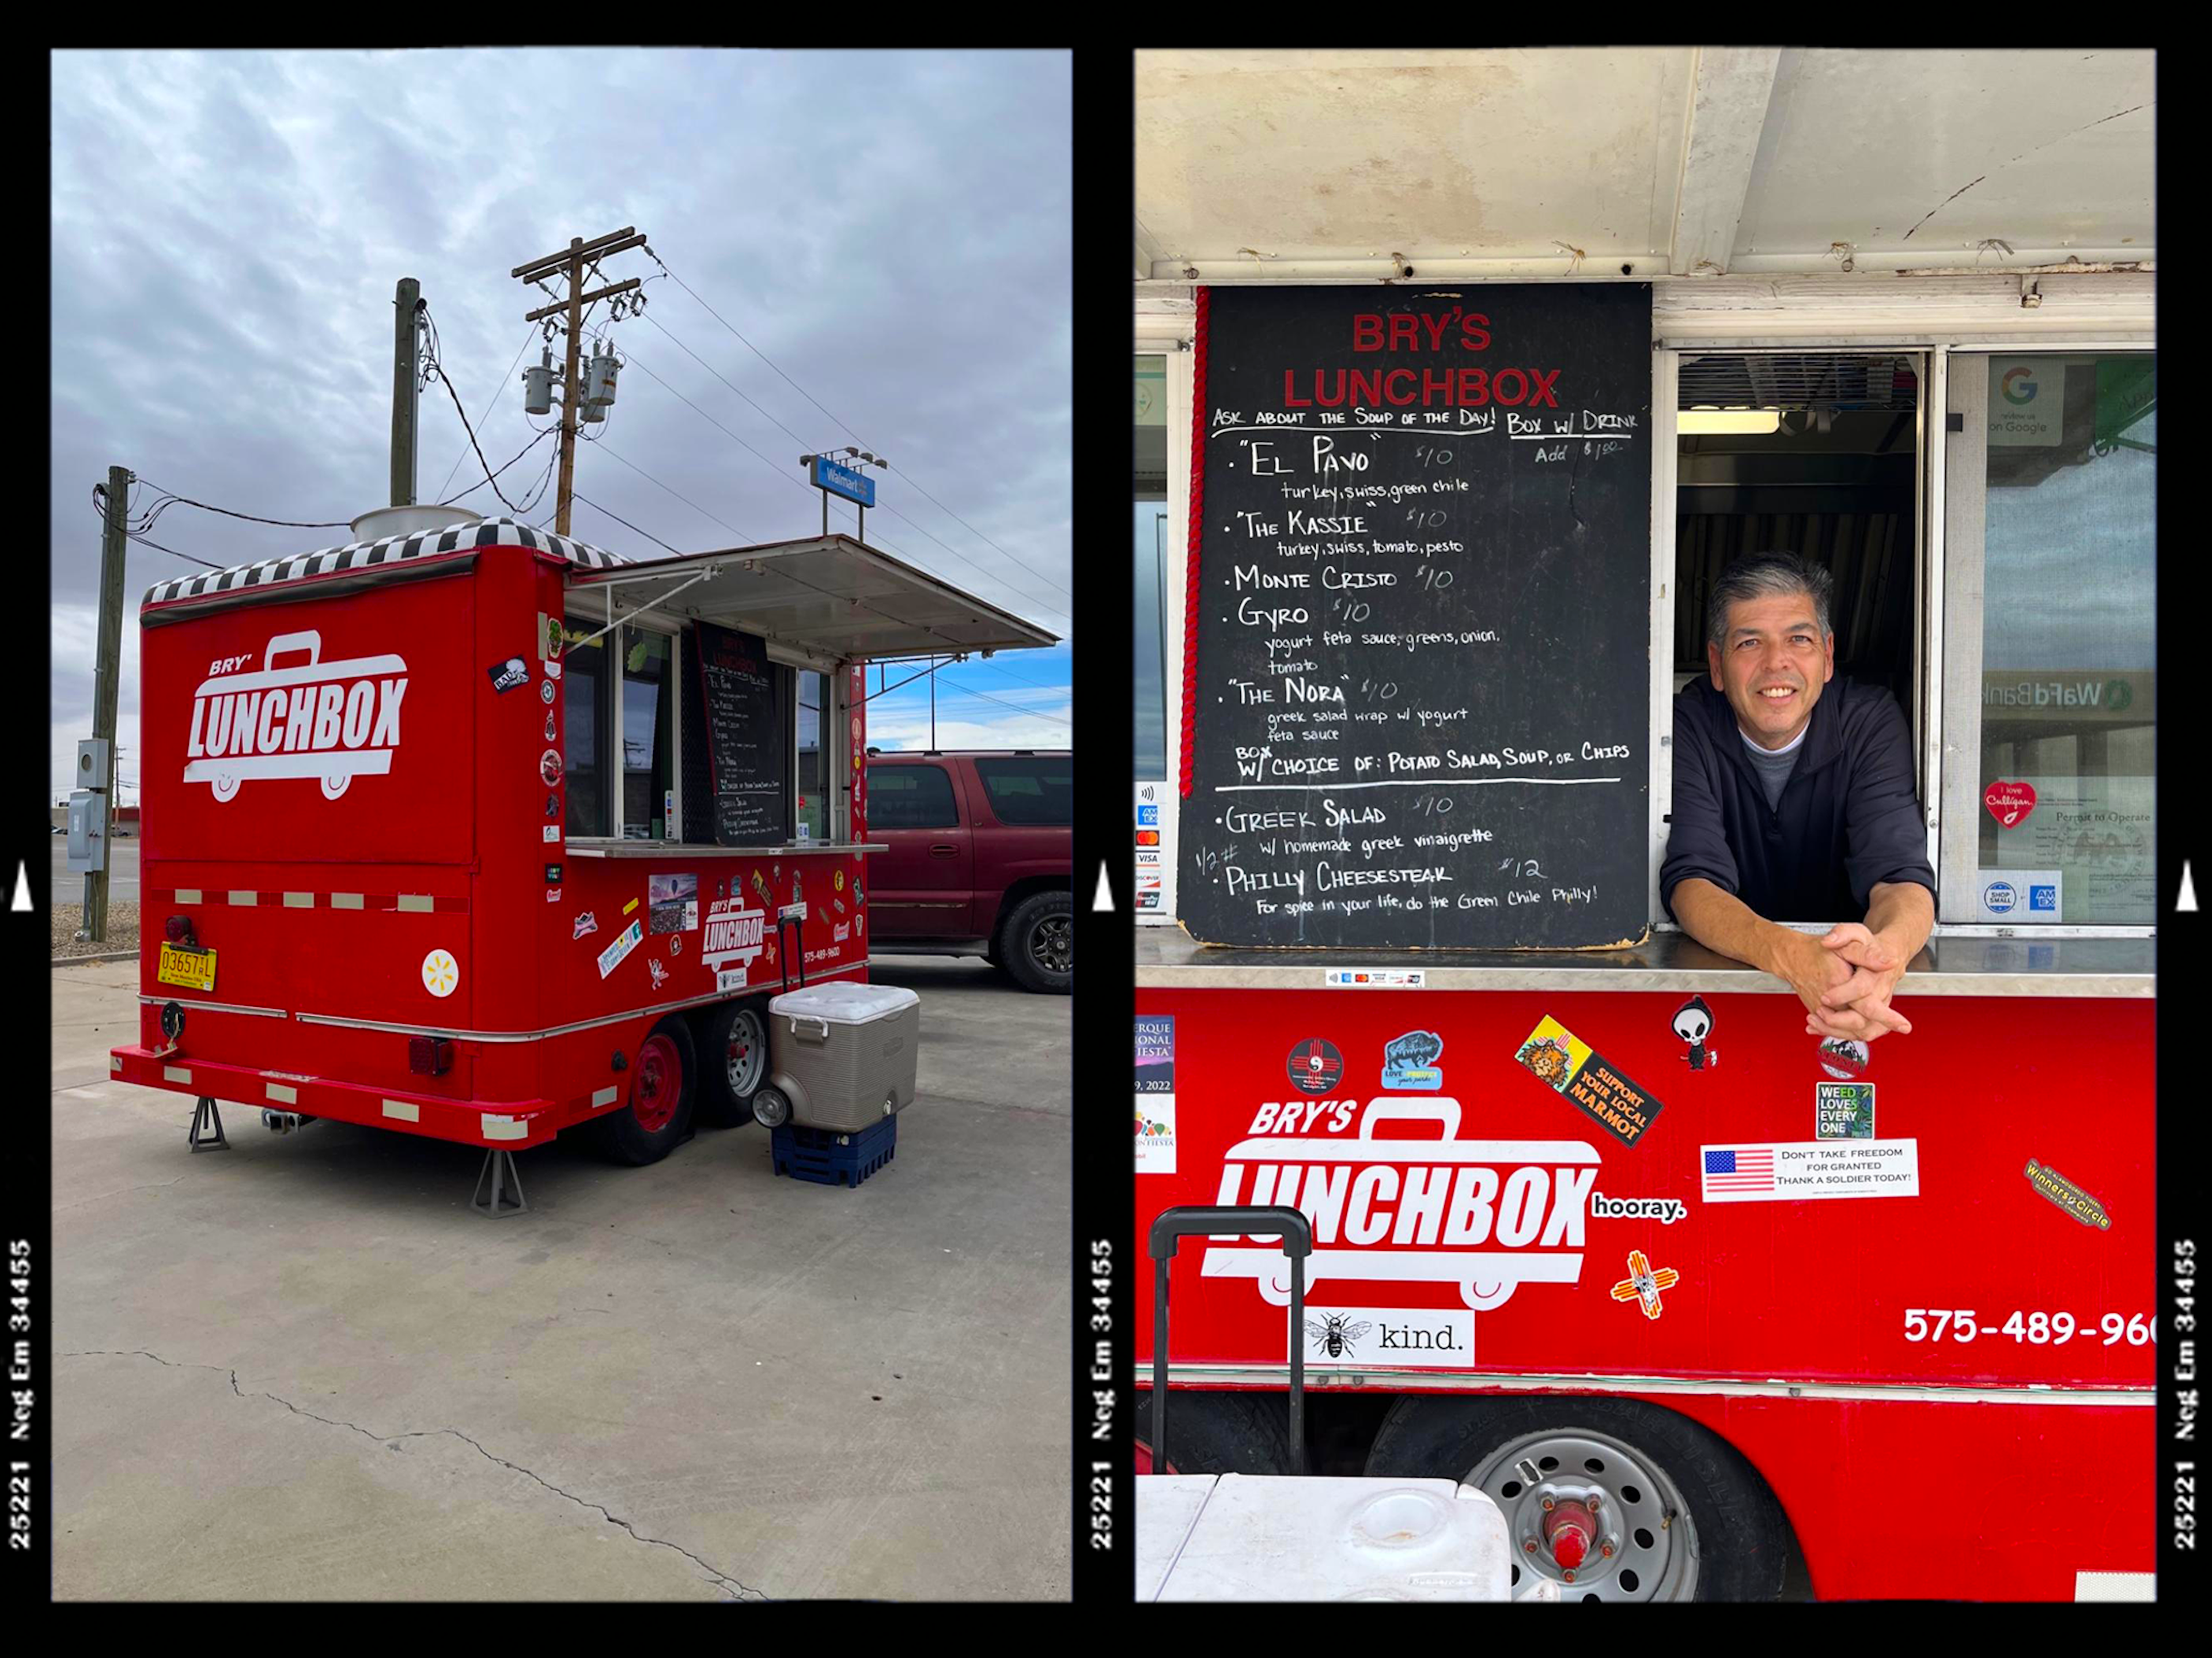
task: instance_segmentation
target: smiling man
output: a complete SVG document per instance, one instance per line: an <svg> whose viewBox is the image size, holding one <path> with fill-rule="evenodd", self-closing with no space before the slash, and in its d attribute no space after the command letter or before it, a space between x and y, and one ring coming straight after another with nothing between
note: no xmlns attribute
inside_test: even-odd
<svg viewBox="0 0 2212 1658"><path fill-rule="evenodd" d="M1711 949L1763 969L1790 983L1807 1008L1808 1032L1868 1041L1912 1028L1890 999L1934 925L1933 886L1908 729L1896 701L1883 688L1835 680L1829 572L1797 555L1768 552L1732 564L1712 591L1707 616L1709 680L1689 683L1675 699L1672 825L1660 883L1662 903L1686 932ZM1837 922L1825 936L1799 932L1778 922Z"/></svg>

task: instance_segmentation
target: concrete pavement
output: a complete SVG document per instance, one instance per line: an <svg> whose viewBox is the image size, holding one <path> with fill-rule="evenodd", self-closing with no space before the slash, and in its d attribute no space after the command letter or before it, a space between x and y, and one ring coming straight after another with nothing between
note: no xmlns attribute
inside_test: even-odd
<svg viewBox="0 0 2212 1658"><path fill-rule="evenodd" d="M105 1050L136 1035L133 963L54 969L55 1595L66 1600L1065 1598L1069 1590L1069 999L1025 995L982 963L906 958L874 969L923 996L919 1098L901 1115L896 1159L856 1191L774 1178L761 1128L706 1131L657 1166L618 1169L564 1141L517 1159L531 1213L491 1223L465 1207L481 1153L457 1145L328 1121L274 1137L244 1105L224 1108L231 1151L188 1154L189 1098L111 1083Z"/></svg>

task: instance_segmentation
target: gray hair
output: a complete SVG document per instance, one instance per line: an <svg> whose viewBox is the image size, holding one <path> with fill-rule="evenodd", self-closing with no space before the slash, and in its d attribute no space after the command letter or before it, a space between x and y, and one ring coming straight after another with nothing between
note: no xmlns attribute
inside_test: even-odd
<svg viewBox="0 0 2212 1658"><path fill-rule="evenodd" d="M1711 591L1707 611L1707 635L1710 645L1724 647L1729 610L1733 604L1753 599L1803 594L1812 601L1817 629L1824 638L1831 635L1830 604L1833 583L1832 573L1824 566L1794 552L1778 551L1756 554L1729 565Z"/></svg>

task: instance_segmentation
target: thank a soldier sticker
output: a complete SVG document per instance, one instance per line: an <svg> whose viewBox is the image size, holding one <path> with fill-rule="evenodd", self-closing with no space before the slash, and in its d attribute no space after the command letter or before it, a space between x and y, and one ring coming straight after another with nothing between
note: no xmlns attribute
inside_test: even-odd
<svg viewBox="0 0 2212 1658"><path fill-rule="evenodd" d="M1702 1146L1700 1150L1701 1195L1707 1203L1918 1196L1916 1138L1886 1140L1850 1140Z"/></svg>
<svg viewBox="0 0 2212 1658"><path fill-rule="evenodd" d="M1514 1057L1540 1079L1566 1097L1625 1145L1633 1146L1662 1108L1662 1103L1623 1075L1553 1018L1542 1018Z"/></svg>
<svg viewBox="0 0 2212 1658"><path fill-rule="evenodd" d="M421 972L425 988L434 997L443 999L450 995L458 986L459 971L456 961L448 951L440 949L428 952L423 959Z"/></svg>

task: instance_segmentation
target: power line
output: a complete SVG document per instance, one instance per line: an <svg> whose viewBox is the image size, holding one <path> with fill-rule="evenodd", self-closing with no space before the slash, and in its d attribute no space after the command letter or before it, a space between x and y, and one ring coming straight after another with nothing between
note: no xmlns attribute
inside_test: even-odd
<svg viewBox="0 0 2212 1658"><path fill-rule="evenodd" d="M512 376L515 365L520 362L532 339L537 336L538 331L533 326L526 331L525 338L507 371L495 387L494 393L488 394L485 403L490 404L496 393L499 386L504 386ZM452 478L468 452L465 448L456 458L440 489L441 495L450 484Z"/></svg>
<svg viewBox="0 0 2212 1658"><path fill-rule="evenodd" d="M858 439L860 434L823 406L787 374L765 355L758 348L718 313L706 301L686 284L680 276L677 276L672 270L669 270L665 264L647 245L644 251L659 264L665 272L690 295L720 323L757 355L760 356L762 361L775 372L817 408L848 434ZM1049 576L998 544L957 515L946 507L933 495L909 474L905 473L903 470L894 466L890 469L896 472L941 510L945 512L977 537L1018 566L1036 575L1060 592L1073 598L1072 592L1052 581ZM920 532L930 537L933 541L938 539L923 527L908 519L902 513L896 514L910 525ZM772 415L768 415L768 411L763 409L760 410L789 435L789 429L781 426L781 422L776 422ZM672 341L676 337L655 319L648 317L647 320L654 321L656 327L661 327L664 333L668 333ZM746 400L757 409L762 407L747 396ZM882 509L896 513L897 509L886 507ZM947 545L939 540L938 544L944 546ZM946 546L946 550L950 551L954 550ZM739 396L746 396L741 391ZM980 565L972 567L981 569ZM682 345L683 342L678 341L678 345ZM688 352L690 348L684 347ZM731 383L725 380L725 385ZM731 389L737 390L733 385ZM691 353L696 357L697 354ZM717 378L722 378L718 374ZM1013 586L1010 582L1007 586Z"/></svg>
<svg viewBox="0 0 2212 1658"><path fill-rule="evenodd" d="M711 424L738 444L766 466L776 476L804 491L811 487L798 477L770 460L743 438L714 417L638 359L633 350L628 359L631 365L638 367L678 398ZM957 550L950 548L940 541L937 544L957 557L961 558L981 574L1011 591L1037 600L1048 607L1048 613L1064 616L1072 621L1072 616L1067 616L1067 613L1051 607L1049 599L1043 595L1022 587L974 562ZM895 508L883 508L892 513L910 525L914 522ZM896 552L900 550L879 537L879 544L890 550ZM913 526L927 536L930 533L917 524ZM938 540L934 536L929 536L933 541ZM794 437L793 441L804 441ZM696 360L696 353L690 353L694 356ZM679 340L676 343L681 345L683 342ZM674 336L671 333L670 337L674 340ZM787 428L780 428L785 430L789 435ZM669 331L663 328L665 333Z"/></svg>
<svg viewBox="0 0 2212 1658"><path fill-rule="evenodd" d="M467 433L480 464L485 470L487 482L491 483L495 495L512 512L519 511L498 488L494 472L484 458L476 434L447 374L444 371L436 354L437 337L434 319L430 324L432 337L431 354L425 367L426 373L445 386ZM430 316L426 304L424 310L426 319Z"/></svg>
<svg viewBox="0 0 2212 1658"><path fill-rule="evenodd" d="M684 556L679 550L600 505L572 489L572 498L593 507L597 510L628 528L661 546L678 556Z"/></svg>
<svg viewBox="0 0 2212 1658"><path fill-rule="evenodd" d="M696 511L714 521L732 534L749 540L750 533L727 523L673 489L633 464L629 462L617 452L609 449L609 454L633 471L653 482L659 487L684 501Z"/></svg>
<svg viewBox="0 0 2212 1658"><path fill-rule="evenodd" d="M1004 700L957 685L948 680L944 682L944 688L953 693L1000 704L1035 718L1072 729L1072 722L1038 712Z"/></svg>

